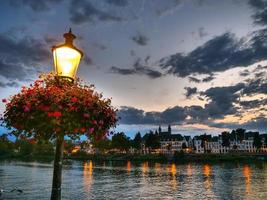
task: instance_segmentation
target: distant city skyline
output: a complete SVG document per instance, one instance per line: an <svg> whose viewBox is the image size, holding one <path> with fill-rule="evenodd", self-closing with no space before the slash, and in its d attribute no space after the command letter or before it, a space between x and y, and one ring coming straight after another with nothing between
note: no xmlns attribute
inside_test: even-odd
<svg viewBox="0 0 267 200"><path fill-rule="evenodd" d="M112 97L112 104L119 109L118 113L121 119L115 131L123 131L132 137L138 131L144 133L150 130L156 130L160 124L164 130L171 123L173 133L179 133L184 135L209 134L218 134L225 130L240 128L267 133L267 35L265 11L267 4L267 0L227 0L223 1L203 0L190 1L184 0L75 0L6 0L1 3L0 14L1 18L0 37L0 99L6 98L18 92L23 85L28 85L35 80L40 72L48 72L53 70L53 61L51 51L51 46L63 42L62 34L68 31L70 26L77 38L74 44L85 52L85 56L78 70L78 74L86 83L95 84L97 91L103 92L105 97ZM4 104L0 101L0 114L4 112ZM6 131L1 127L0 133Z"/></svg>

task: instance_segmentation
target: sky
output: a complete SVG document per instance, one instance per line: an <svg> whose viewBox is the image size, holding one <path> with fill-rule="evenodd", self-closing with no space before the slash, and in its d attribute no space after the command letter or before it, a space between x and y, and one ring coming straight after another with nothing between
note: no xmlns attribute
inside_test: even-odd
<svg viewBox="0 0 267 200"><path fill-rule="evenodd" d="M207 133L216 135L223 131L241 127L246 129L267 133L267 20L267 0L226 0L222 1L206 0L41 0L2 0L0 10L0 99L6 98L17 93L23 85L28 85L36 79L41 72L48 72L53 70L53 62L51 47L64 41L62 35L71 27L73 32L77 37L74 44L83 51L85 55L79 66L78 75L88 84L94 84L98 92L103 92L105 97L112 97L112 105L119 109L118 114L121 118L115 131L124 131L127 135L132 137L138 131L144 133L150 130L156 130L160 124L164 131L171 123L173 132L188 135ZM4 113L4 104L0 102L0 113ZM0 132L6 131L1 127Z"/></svg>

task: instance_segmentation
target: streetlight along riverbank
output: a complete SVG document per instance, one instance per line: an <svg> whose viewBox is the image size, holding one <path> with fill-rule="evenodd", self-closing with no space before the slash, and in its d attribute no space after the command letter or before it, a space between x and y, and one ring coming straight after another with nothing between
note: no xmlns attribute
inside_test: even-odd
<svg viewBox="0 0 267 200"><path fill-rule="evenodd" d="M55 65L55 73L41 75L39 80L37 80L28 87L23 87L19 93L9 98L6 102L6 108L3 117L3 124L9 129L18 137L33 138L37 140L41 139L50 140L56 140L56 150L54 162L53 184L52 186L51 199L61 199L62 162L64 145L64 137L67 136L72 139L78 139L82 134L93 140L99 140L103 139L109 135L109 129L115 126L117 121L116 113L116 109L111 106L111 99L103 99L102 95L96 92L93 86L84 85L76 76L79 63L83 53L73 45L74 35L70 32L63 34L66 40L64 44L52 48Z"/></svg>

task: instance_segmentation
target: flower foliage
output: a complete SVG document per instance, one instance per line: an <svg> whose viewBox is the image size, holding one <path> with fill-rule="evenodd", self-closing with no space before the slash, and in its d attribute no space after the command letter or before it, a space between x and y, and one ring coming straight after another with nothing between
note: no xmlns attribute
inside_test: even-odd
<svg viewBox="0 0 267 200"><path fill-rule="evenodd" d="M116 113L116 109L111 106L111 99L104 99L101 94L97 93L92 85L90 86L84 85L78 80L71 82L65 79L60 79L51 73L46 75L41 75L39 80L36 81L28 87L22 87L22 90L17 94L11 97L10 100L2 100L6 105L6 109L3 116L3 122L6 127L10 129L15 128L19 134L37 138L43 137L49 139L55 138L59 134L63 134L75 139L81 135L85 135L93 139L100 139L106 137L110 128L115 127L117 120Z"/></svg>

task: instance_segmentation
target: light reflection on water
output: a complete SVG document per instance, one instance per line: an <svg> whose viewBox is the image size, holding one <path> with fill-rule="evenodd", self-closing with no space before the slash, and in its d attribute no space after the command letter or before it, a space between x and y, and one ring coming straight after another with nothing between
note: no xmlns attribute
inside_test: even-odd
<svg viewBox="0 0 267 200"><path fill-rule="evenodd" d="M144 162L140 164L135 164L130 161L124 162L108 162L96 163L92 161L82 162L72 161L64 166L62 193L64 199L102 199L191 199L267 199L267 163L249 164L188 164L178 165L173 163L167 164L154 163ZM52 163L42 163L34 162L30 163L24 162L0 162L0 188L9 190L16 187L21 189L25 192L22 194L11 193L5 194L0 199L23 199L27 200L44 199L49 199L51 187L52 173Z"/></svg>

